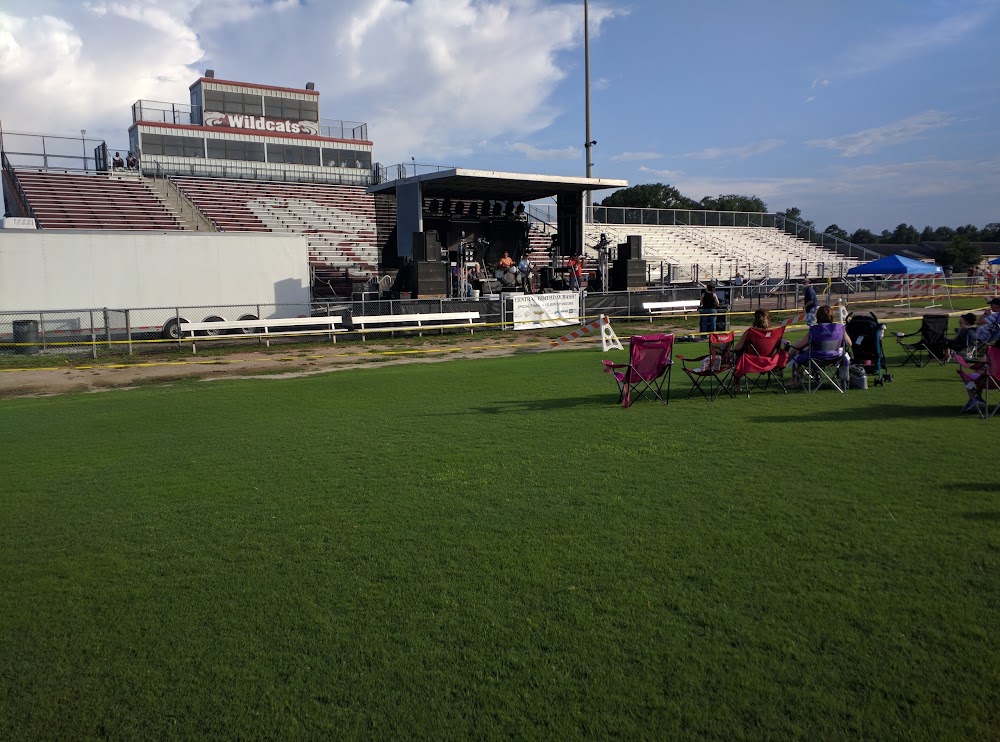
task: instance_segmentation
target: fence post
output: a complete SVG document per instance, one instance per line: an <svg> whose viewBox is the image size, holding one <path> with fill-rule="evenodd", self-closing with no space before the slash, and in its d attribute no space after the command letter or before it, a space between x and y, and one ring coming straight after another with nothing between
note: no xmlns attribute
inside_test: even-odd
<svg viewBox="0 0 1000 742"><path fill-rule="evenodd" d="M130 309L125 309L125 315L126 327L128 346L128 355L131 356L133 355L132 335L131 330Z"/></svg>
<svg viewBox="0 0 1000 742"><path fill-rule="evenodd" d="M97 359L96 342L96 336L94 324L94 314L93 310L89 310L90 328L91 342L92 352L92 356L95 360Z"/></svg>

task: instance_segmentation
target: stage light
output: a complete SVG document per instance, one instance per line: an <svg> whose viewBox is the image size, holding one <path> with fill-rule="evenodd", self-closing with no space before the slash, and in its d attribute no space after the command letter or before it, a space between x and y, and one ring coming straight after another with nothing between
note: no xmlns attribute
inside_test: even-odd
<svg viewBox="0 0 1000 742"><path fill-rule="evenodd" d="M445 215L450 215L452 210L452 203L450 197L446 197L443 202L442 209Z"/></svg>
<svg viewBox="0 0 1000 742"><path fill-rule="evenodd" d="M479 202L472 202L468 204L468 216L472 218L478 218L479 214Z"/></svg>
<svg viewBox="0 0 1000 742"><path fill-rule="evenodd" d="M465 208L465 203L460 201L455 204L455 216L462 216L464 212Z"/></svg>
<svg viewBox="0 0 1000 742"><path fill-rule="evenodd" d="M440 203L438 199L435 198L430 200L428 208L428 212L433 214L440 212Z"/></svg>
<svg viewBox="0 0 1000 742"><path fill-rule="evenodd" d="M519 203L516 208L515 212L517 216L521 216L524 215L525 211L525 206L523 203Z"/></svg>
<svg viewBox="0 0 1000 742"><path fill-rule="evenodd" d="M504 212L506 216L512 216L514 209L514 201L508 201L505 208Z"/></svg>
<svg viewBox="0 0 1000 742"><path fill-rule="evenodd" d="M502 202L498 201L494 201L491 212L492 216L497 217L501 216L503 207Z"/></svg>

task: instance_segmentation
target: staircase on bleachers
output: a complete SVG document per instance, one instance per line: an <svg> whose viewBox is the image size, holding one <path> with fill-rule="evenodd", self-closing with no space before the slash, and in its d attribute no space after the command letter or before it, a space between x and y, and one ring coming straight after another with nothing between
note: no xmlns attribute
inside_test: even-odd
<svg viewBox="0 0 1000 742"><path fill-rule="evenodd" d="M40 170L15 169L15 175L42 229L131 230L179 230L183 228L177 215L164 204L135 173L113 173L79 174Z"/></svg>
<svg viewBox="0 0 1000 742"><path fill-rule="evenodd" d="M374 199L363 187L327 184L239 180L173 176L177 188L221 231L291 232L305 235L309 244L310 261L314 267L361 279L378 274L379 256Z"/></svg>

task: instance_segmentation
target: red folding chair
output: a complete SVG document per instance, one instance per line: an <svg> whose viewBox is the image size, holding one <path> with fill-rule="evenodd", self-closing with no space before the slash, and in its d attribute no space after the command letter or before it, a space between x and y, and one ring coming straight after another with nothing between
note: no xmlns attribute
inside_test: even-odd
<svg viewBox="0 0 1000 742"><path fill-rule="evenodd" d="M748 397L752 388L767 389L772 379L782 392L786 392L782 378L782 372L789 359L788 352L780 347L785 327L781 326L767 329L751 327L746 331L747 337L742 352L736 360L733 371L731 385L739 384L742 379L746 378L746 390Z"/></svg>
<svg viewBox="0 0 1000 742"><path fill-rule="evenodd" d="M682 362L682 369L692 382L692 386L688 393L688 399L697 390L702 396L711 401L724 391L732 397L733 393L728 387L726 378L733 368L733 348L735 337L733 332L726 333L710 333L708 337L709 345L709 353L700 357L688 358L680 355L676 358ZM703 385L707 385L708 393L704 390ZM697 362L698 366L688 366Z"/></svg>
<svg viewBox="0 0 1000 742"><path fill-rule="evenodd" d="M653 335L631 336L629 346L629 361L626 365L603 360L604 371L613 375L617 382L620 390L619 401L623 407L630 407L635 394L638 398L657 399L666 405L669 401L670 373L673 363L671 356L674 339L674 334L651 334ZM666 382L666 398L661 394L664 382Z"/></svg>

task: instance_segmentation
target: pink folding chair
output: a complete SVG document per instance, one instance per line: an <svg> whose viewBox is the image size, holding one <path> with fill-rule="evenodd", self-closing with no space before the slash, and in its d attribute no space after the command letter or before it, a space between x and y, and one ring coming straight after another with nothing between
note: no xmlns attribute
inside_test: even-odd
<svg viewBox="0 0 1000 742"><path fill-rule="evenodd" d="M635 394L638 398L657 399L665 405L669 402L670 374L673 363L671 356L674 339L674 334L652 334L631 337L629 345L629 361L626 365L603 360L604 371L613 375L618 384L620 392L619 401L623 407L630 407ZM662 394L663 384L666 383L666 396Z"/></svg>
<svg viewBox="0 0 1000 742"><path fill-rule="evenodd" d="M990 402L990 390L1000 392L1000 347L994 346L987 346L985 360L980 362L970 362L958 354L954 354L953 358L959 365L958 374L965 384L966 388L975 392L983 404L976 404L971 400L961 411L966 412L974 408L983 419L991 419L1000 409L1000 397L991 409Z"/></svg>

